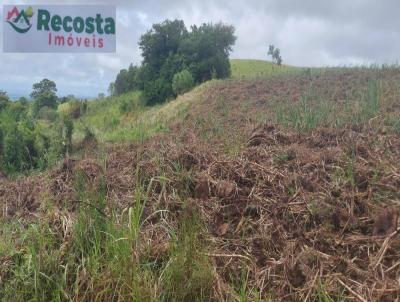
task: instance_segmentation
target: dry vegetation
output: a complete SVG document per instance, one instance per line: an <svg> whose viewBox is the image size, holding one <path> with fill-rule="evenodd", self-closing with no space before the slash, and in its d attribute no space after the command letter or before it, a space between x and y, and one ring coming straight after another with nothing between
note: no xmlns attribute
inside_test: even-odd
<svg viewBox="0 0 400 302"><path fill-rule="evenodd" d="M207 89L197 90L182 119L169 125L170 131L137 143L115 145L81 160L68 159L50 173L14 180L0 179L0 204L2 211L0 254L0 294L7 299L42 301L46 300L103 301L400 301L400 239L397 228L400 178L400 71L395 68L360 68L304 71L262 79L218 81L207 84Z"/></svg>

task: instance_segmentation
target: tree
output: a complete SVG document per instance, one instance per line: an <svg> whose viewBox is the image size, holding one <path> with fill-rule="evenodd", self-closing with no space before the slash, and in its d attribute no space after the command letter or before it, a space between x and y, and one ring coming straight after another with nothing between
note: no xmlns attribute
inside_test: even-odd
<svg viewBox="0 0 400 302"><path fill-rule="evenodd" d="M120 70L112 87L110 85L109 90L109 92L111 87L113 91L113 94L118 95L131 91L135 90L139 90L143 88L143 85L139 75L140 71L140 68L136 66L133 66L133 64L130 64L129 68Z"/></svg>
<svg viewBox="0 0 400 302"><path fill-rule="evenodd" d="M186 69L193 79L193 84L200 83L215 78L222 78L229 77L231 72L230 68L229 55L235 42L234 27L220 23L214 24L204 24L199 27L193 25L189 32L182 20L167 20L155 25L140 38L139 45L142 52L143 61L140 67L130 65L128 69L122 69L118 74L114 83L110 85L109 92L116 95L133 90L142 90L147 104L153 104L162 102L176 94L173 88L173 76Z"/></svg>
<svg viewBox="0 0 400 302"><path fill-rule="evenodd" d="M179 47L182 40L187 34L187 30L183 21L181 20L175 20L173 21L167 20L158 24L153 24L152 29L145 34L141 36L139 43L139 47L142 51L143 65L149 67L153 71L152 77L153 79L158 77L158 73L168 56L171 54L177 53Z"/></svg>
<svg viewBox="0 0 400 302"><path fill-rule="evenodd" d="M113 96L115 93L115 83L113 82L112 81L109 85L108 89L107 90L108 94L111 96Z"/></svg>
<svg viewBox="0 0 400 302"><path fill-rule="evenodd" d="M6 108L10 105L11 101L10 101L8 96L6 92L1 90L0 91L0 111L4 110Z"/></svg>
<svg viewBox="0 0 400 302"><path fill-rule="evenodd" d="M55 82L47 79L43 79L41 82L33 84L33 90L31 94L29 95L34 99L35 99L39 96L44 93L52 93L56 94L57 91L56 84Z"/></svg>
<svg viewBox="0 0 400 302"><path fill-rule="evenodd" d="M165 101L169 97L173 96L172 83L172 78L175 73L180 70L180 63L178 66L179 59L177 55L181 42L188 33L183 20L167 20L161 23L153 25L151 30L141 36L139 43L139 48L141 49L143 58L141 70L139 74L139 79L141 80L145 98L148 104L153 104Z"/></svg>
<svg viewBox="0 0 400 302"><path fill-rule="evenodd" d="M34 100L33 111L34 115L37 115L41 108L45 106L55 109L57 108L57 101L58 99L56 94L57 90L55 82L44 78L41 82L33 84L33 90L31 96Z"/></svg>
<svg viewBox="0 0 400 302"><path fill-rule="evenodd" d="M229 55L236 40L234 33L234 27L220 23L215 24L203 24L199 27L195 26L191 26L191 31L187 39L182 42L181 51L187 58L189 68L194 77L195 81L199 83L212 79L214 74L216 78L222 78L229 77L231 72L230 68Z"/></svg>
<svg viewBox="0 0 400 302"><path fill-rule="evenodd" d="M280 54L280 49L275 47L274 45L269 45L268 56L269 54L272 58L273 62L279 66L281 65L283 61Z"/></svg>

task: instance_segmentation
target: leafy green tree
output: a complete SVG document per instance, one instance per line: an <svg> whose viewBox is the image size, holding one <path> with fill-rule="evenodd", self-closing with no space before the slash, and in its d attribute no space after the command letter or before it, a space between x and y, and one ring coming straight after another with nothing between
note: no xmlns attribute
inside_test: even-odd
<svg viewBox="0 0 400 302"><path fill-rule="evenodd" d="M283 61L281 56L280 53L280 49L275 47L274 45L269 45L268 56L269 54L272 58L273 62L277 64L279 66L281 65Z"/></svg>
<svg viewBox="0 0 400 302"><path fill-rule="evenodd" d="M35 99L44 93L52 93L56 94L57 91L56 84L55 82L48 79L43 79L41 82L33 84L33 90L30 96Z"/></svg>
<svg viewBox="0 0 400 302"><path fill-rule="evenodd" d="M114 87L108 87L110 92L110 88L112 88L113 92L112 94L120 95L121 94L129 92L129 91L138 90L142 89L142 83L139 76L140 70L140 68L131 64L128 69L122 69L117 76L116 80L113 86Z"/></svg>
<svg viewBox="0 0 400 302"><path fill-rule="evenodd" d="M33 84L33 90L30 96L34 99L33 110L34 115L36 116L41 108L46 106L50 108L56 109L58 104L57 103L58 99L56 94L57 90L55 82L44 78L41 82Z"/></svg>
<svg viewBox="0 0 400 302"><path fill-rule="evenodd" d="M157 24L153 24L152 29L140 37L139 46L142 52L143 61L142 65L151 69L153 79L157 78L161 69L169 55L172 54L177 53L182 40L187 34L187 30L183 21L179 20L169 21L171 20L165 20L164 22Z"/></svg>
<svg viewBox="0 0 400 302"><path fill-rule="evenodd" d="M175 74L173 78L172 85L173 90L176 95L182 94L190 90L194 85L194 80L192 74L186 69L182 71Z"/></svg>
<svg viewBox="0 0 400 302"><path fill-rule="evenodd" d="M188 64L196 82L203 82L212 79L214 73L216 78L222 78L229 77L231 72L230 68L229 55L236 40L234 33L234 27L220 23L215 24L204 24L199 27L193 26L188 38L182 42L181 51L187 57Z"/></svg>

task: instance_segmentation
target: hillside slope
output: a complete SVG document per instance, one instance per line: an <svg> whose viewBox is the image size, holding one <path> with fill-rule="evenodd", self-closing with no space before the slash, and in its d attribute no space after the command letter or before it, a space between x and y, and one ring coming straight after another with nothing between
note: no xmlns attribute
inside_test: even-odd
<svg viewBox="0 0 400 302"><path fill-rule="evenodd" d="M81 160L68 159L50 173L14 181L2 180L0 184L0 205L3 215L0 245L0 279L4 285L0 290L0 296L20 299L107 301L111 299L150 301L291 301L341 301L345 300L394 301L400 298L399 285L400 239L397 230L400 176L400 109L398 105L400 72L396 69L335 69L311 74L295 72L284 76L210 82L175 100L151 110L141 120L145 129L153 129L152 119L163 121L166 131L155 131L144 139L111 145L100 154L92 153Z"/></svg>

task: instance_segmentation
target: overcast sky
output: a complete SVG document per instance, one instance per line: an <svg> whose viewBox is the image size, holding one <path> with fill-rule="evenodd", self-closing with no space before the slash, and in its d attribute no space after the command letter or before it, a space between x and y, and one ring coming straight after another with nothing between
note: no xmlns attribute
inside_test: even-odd
<svg viewBox="0 0 400 302"><path fill-rule="evenodd" d="M137 44L140 35L150 28L152 24L168 19L182 18L187 25L221 21L235 26L237 39L231 58L267 59L267 44L273 44L280 48L284 63L299 66L323 66L377 63L397 63L400 55L400 1L396 0L255 0L241 1L237 0L223 1L199 0L184 1L172 0L165 1L143 0L88 0L84 1L72 0L55 1L43 0L17 1L3 0L1 4L68 4L115 4L117 8L117 50L115 54L14 54L2 53L3 46L0 38L0 90L6 90L11 95L29 94L33 83L45 78L53 79L58 85L59 95L74 94L78 96L94 96L101 92L106 92L109 83L114 80L116 75L121 68L126 68L130 63L141 64L140 51ZM0 22L1 36L4 22ZM2 5L0 11L3 16Z"/></svg>

